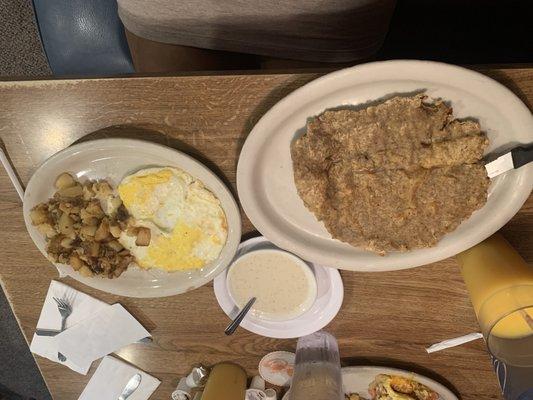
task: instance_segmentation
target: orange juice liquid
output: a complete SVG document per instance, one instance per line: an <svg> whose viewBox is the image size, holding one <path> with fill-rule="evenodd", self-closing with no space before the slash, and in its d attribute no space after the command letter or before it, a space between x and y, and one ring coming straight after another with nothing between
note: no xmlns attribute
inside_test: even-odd
<svg viewBox="0 0 533 400"><path fill-rule="evenodd" d="M247 375L243 368L235 364L225 362L215 365L212 369L202 395L202 400L242 400L245 398L245 394L247 383Z"/></svg>
<svg viewBox="0 0 533 400"><path fill-rule="evenodd" d="M490 330L490 334L503 338L522 338L533 334L533 267L528 265L525 261L500 234L495 234L476 246L457 255L460 264L463 277L470 295L473 306L484 334Z"/></svg>

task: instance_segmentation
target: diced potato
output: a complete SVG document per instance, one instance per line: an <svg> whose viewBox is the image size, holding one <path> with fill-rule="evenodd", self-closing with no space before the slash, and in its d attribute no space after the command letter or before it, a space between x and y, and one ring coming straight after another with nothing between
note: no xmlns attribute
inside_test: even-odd
<svg viewBox="0 0 533 400"><path fill-rule="evenodd" d="M61 198L72 198L80 196L82 196L83 192L81 185L77 184L77 185L64 188L60 189L56 192L60 197Z"/></svg>
<svg viewBox="0 0 533 400"><path fill-rule="evenodd" d="M119 238L121 234L121 229L118 225L110 224L109 230L110 230L111 235L115 238Z"/></svg>
<svg viewBox="0 0 533 400"><path fill-rule="evenodd" d="M126 234L129 236L137 236L139 231L139 228L137 227L128 227L126 231Z"/></svg>
<svg viewBox="0 0 533 400"><path fill-rule="evenodd" d="M151 236L151 232L149 228L143 227L139 227L137 235L136 242L135 242L137 246L147 246L150 244Z"/></svg>
<svg viewBox="0 0 533 400"><path fill-rule="evenodd" d="M37 225L37 228L41 233L42 234L48 238L50 238L54 237L57 233L53 226L52 225L48 223L44 223L44 224Z"/></svg>
<svg viewBox="0 0 533 400"><path fill-rule="evenodd" d="M87 223L87 221L91 218L96 218L91 214L84 208L83 207L80 211L80 215L82 222Z"/></svg>
<svg viewBox="0 0 533 400"><path fill-rule="evenodd" d="M95 240L98 241L102 241L106 239L107 239L110 234L109 227L109 223L107 219L103 219L95 233Z"/></svg>
<svg viewBox="0 0 533 400"><path fill-rule="evenodd" d="M69 202L60 202L58 209L59 208L62 212L66 212L70 214L78 216L77 215L79 214L80 210L79 206L76 206Z"/></svg>
<svg viewBox="0 0 533 400"><path fill-rule="evenodd" d="M69 202L60 202L58 207L61 211L66 213L70 213L73 207L73 205Z"/></svg>
<svg viewBox="0 0 533 400"><path fill-rule="evenodd" d="M37 206L37 207L31 210L30 213L30 217L32 221L33 225L39 225L48 222L48 216L44 208L43 207Z"/></svg>
<svg viewBox="0 0 533 400"><path fill-rule="evenodd" d="M83 221L85 225L94 226L98 226L100 221L99 220L98 218L94 217L90 216L92 217L89 217L84 220Z"/></svg>
<svg viewBox="0 0 533 400"><path fill-rule="evenodd" d="M123 247L117 240L113 240L109 242L108 241L107 246L117 252L120 252L123 248Z"/></svg>
<svg viewBox="0 0 533 400"><path fill-rule="evenodd" d="M58 253L62 252L63 248L60 244L64 237L65 236L59 235L54 235L49 241L47 247L47 251L51 253Z"/></svg>
<svg viewBox="0 0 533 400"><path fill-rule="evenodd" d="M87 265L85 265L81 267L78 272L83 276L86 277L92 277L93 275L93 273Z"/></svg>
<svg viewBox="0 0 533 400"><path fill-rule="evenodd" d="M103 198L107 198L113 194L113 190L109 183L105 181L100 181L102 182L97 182L93 185L93 189L96 193L97 197Z"/></svg>
<svg viewBox="0 0 533 400"><path fill-rule="evenodd" d="M118 276L126 269L133 259L131 253L117 240L123 231L128 228L130 216L119 197L115 196L113 188L105 181L101 182L87 181L81 185L74 177L66 173L58 177L56 181L57 190L53 197L46 202L35 207L30 214L33 224L46 236L48 259L70 265L83 276L103 275L113 279ZM146 232L141 232L138 241L150 243L150 232L147 228ZM113 216L111 221L107 215L108 210L112 212ZM140 230L136 228L131 231L137 236Z"/></svg>
<svg viewBox="0 0 533 400"><path fill-rule="evenodd" d="M83 199L87 201L94 197L94 192L92 189L92 183L89 181L87 181L87 182L83 184Z"/></svg>
<svg viewBox="0 0 533 400"><path fill-rule="evenodd" d="M94 237L98 228L98 226L94 225L91 226L87 225L83 225L80 229L80 234L87 236Z"/></svg>
<svg viewBox="0 0 533 400"><path fill-rule="evenodd" d="M110 198L107 202L107 210L106 210L108 215L115 215L122 204L122 199L121 201L120 197L116 196L117 197L110 197Z"/></svg>
<svg viewBox="0 0 533 400"><path fill-rule="evenodd" d="M58 225L59 232L64 235L69 237L75 233L73 225L74 222L67 213L62 213L61 217L59 218Z"/></svg>
<svg viewBox="0 0 533 400"><path fill-rule="evenodd" d="M58 189L64 189L75 185L76 183L75 179L69 174L67 173L62 173L62 174L58 176L55 183L55 187Z"/></svg>
<svg viewBox="0 0 533 400"><path fill-rule="evenodd" d="M64 248L69 249L72 247L72 244L74 240L71 238L63 238L60 243L60 246Z"/></svg>
<svg viewBox="0 0 533 400"><path fill-rule="evenodd" d="M100 244L97 242L92 242L89 248L88 255L92 257L98 257L100 248Z"/></svg>
<svg viewBox="0 0 533 400"><path fill-rule="evenodd" d="M104 216L104 213L98 201L92 201L86 206L85 210L90 214L93 216L100 218Z"/></svg>

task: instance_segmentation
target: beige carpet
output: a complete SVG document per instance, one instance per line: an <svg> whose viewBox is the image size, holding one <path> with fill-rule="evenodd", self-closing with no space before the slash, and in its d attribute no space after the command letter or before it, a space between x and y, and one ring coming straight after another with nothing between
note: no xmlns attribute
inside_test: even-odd
<svg viewBox="0 0 533 400"><path fill-rule="evenodd" d="M4 77L31 77L47 75L51 74L41 43L31 0L0 0L0 80ZM4 294L0 288L0 400L25 400L29 399L44 400L52 400L39 372L25 340L12 313L11 309ZM2 267L0 262L0 273Z"/></svg>
<svg viewBox="0 0 533 400"><path fill-rule="evenodd" d="M43 49L41 43L31 0L0 0L0 77L28 76L32 76L52 75Z"/></svg>

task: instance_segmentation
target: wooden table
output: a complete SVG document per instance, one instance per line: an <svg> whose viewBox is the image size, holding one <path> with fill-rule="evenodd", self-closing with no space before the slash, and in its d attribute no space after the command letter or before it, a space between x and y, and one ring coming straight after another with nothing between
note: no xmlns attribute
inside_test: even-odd
<svg viewBox="0 0 533 400"><path fill-rule="evenodd" d="M120 136L142 137L174 146L198 157L234 186L237 158L244 140L256 121L277 101L296 88L317 77L319 73L294 74L196 76L14 82L0 83L0 135L21 178L24 183L45 159L83 137ZM449 259L429 266L389 273L364 273L342 272L345 288L345 299L341 312L326 328L338 338L343 359L347 366L368 363L403 367L429 375L447 385L465 400L501 398L496 378L484 345L481 340L428 356L423 348L437 341L479 330L455 260ZM193 363L213 364L220 361L233 360L254 374L261 356L273 350L294 350L296 341L268 339L240 330L229 338L222 334L229 320L217 305L211 285L175 297L156 299L138 299L122 298L88 288L71 279L66 279L67 283L109 303L120 302L152 331L155 341L149 345L132 344L116 354L160 379L162 383L152 398L160 400L168 399L178 379L189 371ZM0 273L3 286L26 338L31 340L50 280L57 278L56 272L34 246L24 227L21 204L4 171L0 169L0 251L2 258ZM37 357L37 361L54 399L77 399L98 364L94 363L88 375L82 376L56 363ZM533 196L503 230L505 235L527 260L533 260ZM533 69L485 69L481 71L509 86L531 109L533 102ZM255 229L243 215L245 237Z"/></svg>

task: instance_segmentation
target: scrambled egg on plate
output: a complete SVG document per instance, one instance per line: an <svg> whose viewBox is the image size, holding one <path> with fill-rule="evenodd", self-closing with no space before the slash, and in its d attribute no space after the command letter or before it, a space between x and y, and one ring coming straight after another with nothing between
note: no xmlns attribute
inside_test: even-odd
<svg viewBox="0 0 533 400"><path fill-rule="evenodd" d="M438 400L440 396L434 391L413 379L401 376L393 375L379 374L369 386L369 392L371 395L373 400Z"/></svg>
<svg viewBox="0 0 533 400"><path fill-rule="evenodd" d="M199 269L217 258L225 244L227 236L227 226L226 217L218 199L203 184L181 169L170 167L144 169L124 178L117 189L124 205L135 220L135 226L150 228L151 238L148 246L137 246L135 237L123 232L119 239L120 243L134 255L139 266L145 268L155 268L167 271L176 271L190 269Z"/></svg>

